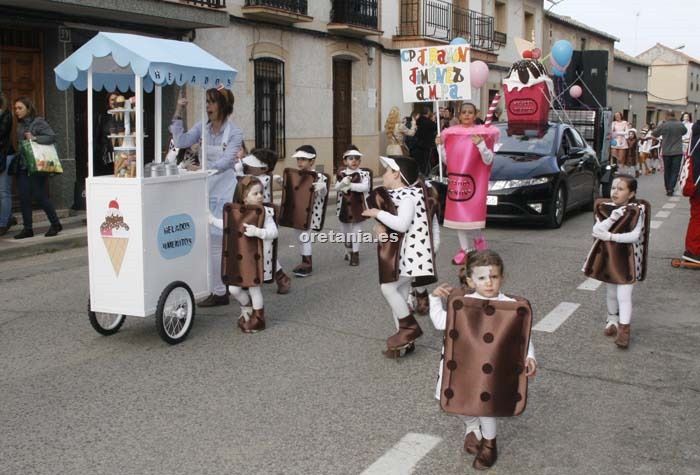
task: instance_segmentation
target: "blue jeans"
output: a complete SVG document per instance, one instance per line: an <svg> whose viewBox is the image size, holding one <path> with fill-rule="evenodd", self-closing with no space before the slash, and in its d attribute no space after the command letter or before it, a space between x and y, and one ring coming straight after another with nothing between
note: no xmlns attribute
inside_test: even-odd
<svg viewBox="0 0 700 475"><path fill-rule="evenodd" d="M5 170L0 170L0 227L4 227L8 224L12 208L12 177L7 175L7 170L15 157L14 155L7 155L6 166Z"/></svg>

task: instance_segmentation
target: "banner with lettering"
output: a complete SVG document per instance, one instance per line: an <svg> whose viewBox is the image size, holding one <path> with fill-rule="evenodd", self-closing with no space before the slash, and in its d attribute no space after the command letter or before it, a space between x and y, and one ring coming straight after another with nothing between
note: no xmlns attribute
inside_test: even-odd
<svg viewBox="0 0 700 475"><path fill-rule="evenodd" d="M400 55L403 92L403 99L405 103L443 101L462 101L471 99L470 73L470 48L467 44L430 47L401 49Z"/></svg>

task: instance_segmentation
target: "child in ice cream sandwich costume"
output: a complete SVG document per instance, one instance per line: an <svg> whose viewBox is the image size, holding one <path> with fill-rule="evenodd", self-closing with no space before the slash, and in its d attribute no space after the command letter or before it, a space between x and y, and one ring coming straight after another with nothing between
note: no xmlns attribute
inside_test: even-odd
<svg viewBox="0 0 700 475"><path fill-rule="evenodd" d="M256 176L261 183L263 188L263 203L268 204L273 204L272 182L273 178L272 172L273 172L278 160L277 154L271 150L264 148L254 148L250 153L241 158L241 172L240 176L249 175ZM281 264L277 261L276 266L275 280L278 287L277 294L285 294L289 293L291 285L291 279L284 272Z"/></svg>
<svg viewBox="0 0 700 475"><path fill-rule="evenodd" d="M397 332L387 339L386 357L397 357L414 349L414 341L422 335L421 329L409 308L407 301L411 285L414 279L420 278L426 285L435 281L435 271L434 248L431 229L432 223L427 209L424 188L417 185L418 175L418 164L410 157L395 156L387 157L380 156L380 163L387 168L383 175L384 186L374 189L368 200L369 209L362 212L364 216L376 218L379 228L378 235L397 238L383 243L379 241L379 269L381 290L387 302L391 308Z"/></svg>
<svg viewBox="0 0 700 475"><path fill-rule="evenodd" d="M466 283L474 292L465 292L464 288L453 289L446 283L435 289L430 297L430 317L436 329L445 330L445 334L435 397L440 400L443 411L461 416L465 425L464 451L476 455L472 467L481 470L491 468L497 460L497 417L518 415L524 410L527 396L527 379L535 375L537 367L534 350L530 337L532 314L529 303L525 299L509 297L501 292L504 270L503 261L497 253L489 250L469 252L466 262ZM447 312L443 307L442 299L447 300Z"/></svg>
<svg viewBox="0 0 700 475"><path fill-rule="evenodd" d="M229 284L228 289L241 306L241 312L238 322L239 328L245 333L255 333L265 329L265 318L261 282L272 282L276 258L273 245L278 236L278 229L274 219L274 211L272 207L263 205L263 190L261 182L254 176L244 176L238 182L234 196L234 203L241 204L251 208L263 208L264 214L263 228L244 223L238 230L242 235L234 231L234 239L243 240L262 240L262 246L256 243L257 249L262 248L262 267L263 279L256 277L253 282L246 287ZM243 275L245 271L239 268L232 268L225 262L222 266L222 272L231 275ZM209 223L228 234L224 226L224 220L216 218L210 212ZM235 258L227 261L235 263L233 267L246 265L248 256L238 256L243 258L239 260ZM233 245L225 237L224 260L233 250ZM224 212L228 211L230 204ZM229 222L229 226L234 225ZM258 253L256 249L256 258Z"/></svg>
<svg viewBox="0 0 700 475"><path fill-rule="evenodd" d="M366 209L366 199L371 187L371 174L369 170L360 168L362 154L356 146L350 145L343 155L343 159L345 166L338 171L335 189L338 193L336 211L344 235L346 252L345 260L349 260L349 266L359 266L359 240L362 229L362 222L368 218L361 215L362 210Z"/></svg>
<svg viewBox="0 0 700 475"><path fill-rule="evenodd" d="M436 138L436 143L445 145L445 160L447 168L448 186L445 208L444 226L457 230L460 248L453 258L453 265L464 265L466 253L472 249L485 249L486 243L481 230L485 227L486 213L486 198L493 157L493 148L499 136L499 128L475 124L477 109L472 103L463 103L460 109L459 116L460 123L443 131L440 137Z"/></svg>
<svg viewBox="0 0 700 475"><path fill-rule="evenodd" d="M312 247L308 235L313 231L321 231L324 223L328 192L329 176L314 170L316 155L316 151L312 145L301 145L292 156L297 160L297 170L288 168L284 170L284 178L274 177L282 186L283 190L280 214L280 226L296 228L302 262L291 271L298 277L309 277L312 273ZM311 188L300 185L309 181L309 176L313 178Z"/></svg>
<svg viewBox="0 0 700 475"><path fill-rule="evenodd" d="M583 270L586 276L605 282L607 289L607 318L604 334L611 337L616 336L615 344L620 348L625 349L629 346L632 309L632 294L634 283L645 279L648 247L651 208L648 202L636 198L637 180L629 175L618 175L613 181L611 189L611 198L602 198L596 201L594 209L595 223L592 233L595 240L584 265Z"/></svg>

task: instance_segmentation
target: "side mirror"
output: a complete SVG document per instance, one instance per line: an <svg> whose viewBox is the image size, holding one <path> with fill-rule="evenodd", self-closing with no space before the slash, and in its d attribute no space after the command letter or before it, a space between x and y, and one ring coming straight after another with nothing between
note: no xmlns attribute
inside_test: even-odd
<svg viewBox="0 0 700 475"><path fill-rule="evenodd" d="M568 153L569 158L580 158L584 156L586 149L581 147L571 147L569 150L569 155Z"/></svg>

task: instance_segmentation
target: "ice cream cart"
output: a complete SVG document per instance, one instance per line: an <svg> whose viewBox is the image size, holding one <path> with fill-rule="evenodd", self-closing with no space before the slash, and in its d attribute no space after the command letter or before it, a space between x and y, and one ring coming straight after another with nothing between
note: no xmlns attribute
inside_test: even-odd
<svg viewBox="0 0 700 475"><path fill-rule="evenodd" d="M237 71L192 43L124 34L101 32L55 68L57 86L62 91L71 86L88 92L88 117L93 117L93 90L132 91L136 96L127 105L107 112L122 115L126 126L124 132L110 138L115 140L115 176L93 176L93 121L88 119L88 177L86 181L87 221L90 296L88 303L89 320L95 330L104 335L116 334L127 316L142 317L154 315L159 335L167 342L173 344L183 341L191 329L195 315L195 300L209 294L208 223L208 204L206 158L201 158L202 170L196 171L174 170L173 174L144 174L144 93L155 91L153 162L161 162L162 86L200 87L202 93L201 106L202 121L206 124L205 89L220 85L231 88ZM199 148L205 154L206 142Z"/></svg>

